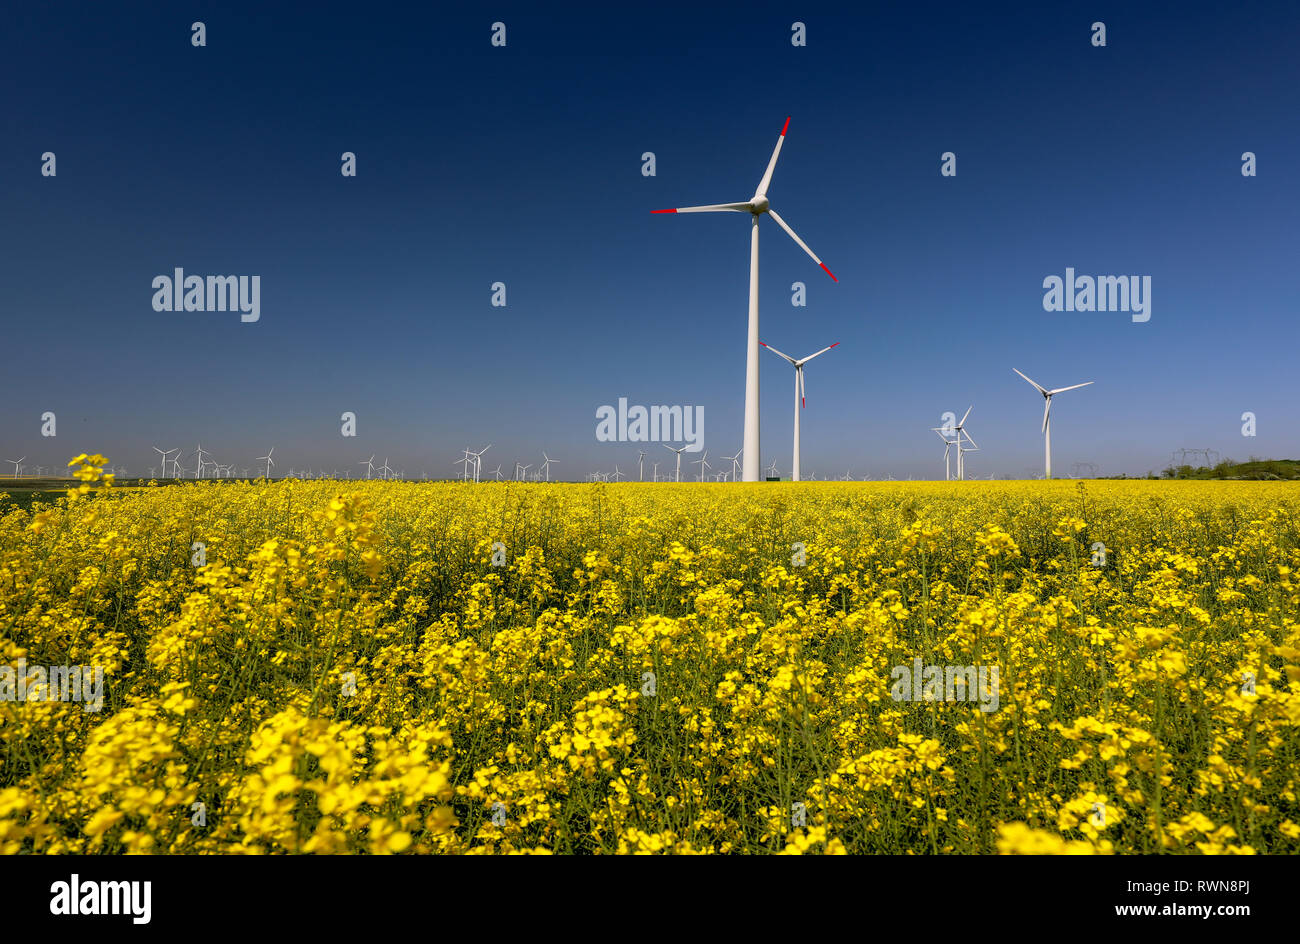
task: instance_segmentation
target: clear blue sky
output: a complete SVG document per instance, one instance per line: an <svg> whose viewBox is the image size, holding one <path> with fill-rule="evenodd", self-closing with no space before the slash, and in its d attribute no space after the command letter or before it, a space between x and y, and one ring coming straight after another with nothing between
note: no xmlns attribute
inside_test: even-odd
<svg viewBox="0 0 1300 944"><path fill-rule="evenodd" d="M50 465L95 450L136 472L156 463L150 445L203 447L242 468L274 444L280 468L353 468L373 452L409 474L452 475L459 450L492 442L485 468L557 455L564 477L634 465L638 445L597 443L595 411L601 404L703 404L710 456L741 447L749 227L747 215L651 216L652 208L749 199L787 116L794 116L770 192L772 204L837 274L835 285L769 220L762 221L762 339L797 357L842 342L808 368L802 466L823 476L942 476L943 446L929 428L972 404L970 474L1024 477L1042 468L1041 400L1012 367L1051 387L1096 380L1053 405L1054 470L1090 460L1107 472L1159 470L1177 447L1211 447L1231 457L1299 457L1296 304L1300 7L1275 3L1063 3L903 5L753 4L712 11L700 4L546 5L223 4L29 5L7 13L0 49L6 95L0 163L3 359L0 457ZM153 312L151 280L180 266L189 274L261 276L261 321L244 325L235 313ZM1043 311L1042 279L1065 271L1152 276L1152 320L1136 325L1126 313ZM762 366L762 460L790 473L792 371L766 353ZM358 438L339 436L341 412L358 414ZM790 284L807 282L808 307L790 307ZM341 152L357 153L358 177L340 176ZM57 413L57 439L40 437L40 415ZM1258 437L1241 437L1242 412L1257 413ZM939 175L942 152L956 152L958 176ZM1258 177L1241 176L1241 153L1257 153ZM489 305L494 281L507 283L507 308ZM807 47L790 45L793 20L807 23ZM192 21L206 22L207 47L190 45ZM57 153L57 178L40 176L44 151ZM507 47L489 44L495 20L507 23ZM1107 47L1091 46L1093 21L1106 22ZM656 153L657 176L641 175L642 152Z"/></svg>

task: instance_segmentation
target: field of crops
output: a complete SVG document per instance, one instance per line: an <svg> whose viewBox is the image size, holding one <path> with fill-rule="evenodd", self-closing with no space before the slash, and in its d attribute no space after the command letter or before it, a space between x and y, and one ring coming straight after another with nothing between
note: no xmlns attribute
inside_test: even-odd
<svg viewBox="0 0 1300 944"><path fill-rule="evenodd" d="M627 484L201 483L132 489L105 487L90 458L82 466L89 491L49 504L0 507L0 852L895 853L1300 853L1300 694L1300 490L1289 484L1166 482ZM87 667L73 696L51 667ZM102 668L99 704L88 681Z"/></svg>

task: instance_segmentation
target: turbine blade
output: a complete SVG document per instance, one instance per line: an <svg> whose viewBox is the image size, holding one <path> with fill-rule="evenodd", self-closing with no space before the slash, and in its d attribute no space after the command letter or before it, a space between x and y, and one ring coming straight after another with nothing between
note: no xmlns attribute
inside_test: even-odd
<svg viewBox="0 0 1300 944"><path fill-rule="evenodd" d="M835 343L815 353L804 358L799 362L801 365L806 363L837 346L841 342L835 342Z"/></svg>
<svg viewBox="0 0 1300 944"><path fill-rule="evenodd" d="M765 196L770 185L771 180L788 128L791 119L788 117L776 144L768 165L756 191L758 196Z"/></svg>
<svg viewBox="0 0 1300 944"><path fill-rule="evenodd" d="M761 345L784 359L793 365L797 363L793 358L768 345L764 342L759 341Z"/></svg>
<svg viewBox="0 0 1300 944"><path fill-rule="evenodd" d="M963 427L970 413L973 409L973 404L966 412L961 421L957 424L957 428Z"/></svg>
<svg viewBox="0 0 1300 944"><path fill-rule="evenodd" d="M735 203L672 208L650 211L654 213L685 213L708 212L751 212L751 204L747 202Z"/></svg>
<svg viewBox="0 0 1300 944"><path fill-rule="evenodd" d="M825 265L822 261L779 215L774 210L769 209L768 214L827 274L831 277L833 281L838 282L838 280Z"/></svg>
<svg viewBox="0 0 1300 944"><path fill-rule="evenodd" d="M804 372L802 368L799 368L797 372L798 374L800 393L802 407L806 408L806 393L804 383Z"/></svg>
<svg viewBox="0 0 1300 944"><path fill-rule="evenodd" d="M1045 395L1049 393L1046 389L1021 372L1017 369L1013 368L1014 371L1038 390Z"/></svg>
<svg viewBox="0 0 1300 944"><path fill-rule="evenodd" d="M971 436L964 430L960 431L976 450L979 448Z"/></svg>
<svg viewBox="0 0 1300 944"><path fill-rule="evenodd" d="M1048 392L1053 395L1063 392L1075 389L1089 385L1095 382L1087 382L1080 384L1074 385L1049 391Z"/></svg>
<svg viewBox="0 0 1300 944"><path fill-rule="evenodd" d="M1048 426L1048 421L1050 410L1051 398L1049 395L1045 401L1045 406L1042 430L1045 434Z"/></svg>

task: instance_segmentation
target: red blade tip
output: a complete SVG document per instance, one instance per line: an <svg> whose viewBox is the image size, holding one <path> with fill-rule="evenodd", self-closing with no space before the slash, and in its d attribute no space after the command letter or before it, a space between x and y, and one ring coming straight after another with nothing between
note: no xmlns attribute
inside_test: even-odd
<svg viewBox="0 0 1300 944"><path fill-rule="evenodd" d="M651 213L675 213L678 211L674 208L667 209L653 210L652 209Z"/></svg>
<svg viewBox="0 0 1300 944"><path fill-rule="evenodd" d="M787 117L785 124L781 133L782 137L786 135L791 118Z"/></svg>
<svg viewBox="0 0 1300 944"><path fill-rule="evenodd" d="M833 281L838 282L838 279L831 272L824 263L819 263L820 267L831 277Z"/></svg>

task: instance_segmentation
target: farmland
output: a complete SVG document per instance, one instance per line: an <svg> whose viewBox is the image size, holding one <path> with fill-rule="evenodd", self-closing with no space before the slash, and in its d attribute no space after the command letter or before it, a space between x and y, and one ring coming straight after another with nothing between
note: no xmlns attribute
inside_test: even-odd
<svg viewBox="0 0 1300 944"><path fill-rule="evenodd" d="M0 508L0 666L102 668L102 705L56 697L50 684L0 677L0 851L50 853L1155 853L1299 853L1300 491L1288 483L1103 481L898 483L594 484L229 481L126 488L107 486L93 457L82 462L83 493ZM911 680L912 667L939 667L940 685Z"/></svg>

